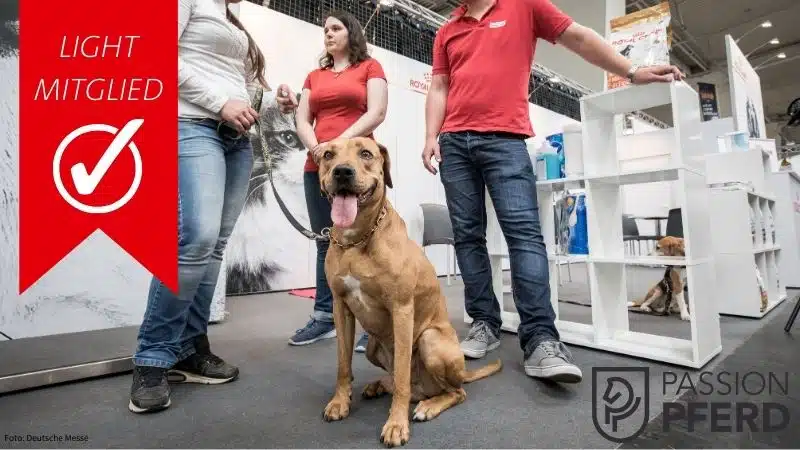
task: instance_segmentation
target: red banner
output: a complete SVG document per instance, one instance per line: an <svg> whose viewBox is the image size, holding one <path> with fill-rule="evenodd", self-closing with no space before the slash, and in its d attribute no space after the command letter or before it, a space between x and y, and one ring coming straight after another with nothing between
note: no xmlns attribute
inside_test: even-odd
<svg viewBox="0 0 800 450"><path fill-rule="evenodd" d="M75 0L50 2L20 1L20 293L24 292L95 231L100 229L170 288L177 292L177 3L157 0L118 2L103 0Z"/></svg>

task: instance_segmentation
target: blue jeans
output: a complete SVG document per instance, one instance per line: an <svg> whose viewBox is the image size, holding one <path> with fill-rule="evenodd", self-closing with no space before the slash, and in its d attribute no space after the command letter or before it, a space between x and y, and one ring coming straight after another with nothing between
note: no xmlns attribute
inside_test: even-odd
<svg viewBox="0 0 800 450"><path fill-rule="evenodd" d="M183 119L178 122L178 160L179 172L178 213L178 242L179 294L175 294L155 277L151 281L147 306L138 336L138 346L133 359L136 365L170 368L177 362L193 354L195 350L193 343L196 337L206 334L210 313L210 307L217 282L224 249L245 203L253 162L252 146L246 136L237 140L220 137L216 131L216 122L211 120Z"/></svg>
<svg viewBox="0 0 800 450"><path fill-rule="evenodd" d="M485 192L487 187L496 211L499 223L509 249L513 296L520 318L518 333L520 344L527 357L543 339L560 339L554 323L555 315L550 298L548 258L539 223L537 196L533 166L523 137L501 133L454 132L442 134L439 139L442 160L440 164L440 177L445 189L446 200L454 232L455 249L465 286L465 309L473 320L486 322L498 335L501 327L501 306L493 291L490 261L486 245L486 224Z"/></svg>
<svg viewBox="0 0 800 450"><path fill-rule="evenodd" d="M329 201L321 192L319 176L318 172L304 172L304 185L306 201L312 231L319 234L325 227L332 227L331 210L331 205ZM317 240L316 244L317 248L316 269L316 291L313 316L318 320L322 321L333 322L333 300L332 293L325 275L325 259L330 242Z"/></svg>

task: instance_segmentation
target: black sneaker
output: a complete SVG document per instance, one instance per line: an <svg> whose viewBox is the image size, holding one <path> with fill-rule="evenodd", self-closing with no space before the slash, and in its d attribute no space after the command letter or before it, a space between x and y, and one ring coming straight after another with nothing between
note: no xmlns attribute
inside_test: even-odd
<svg viewBox="0 0 800 450"><path fill-rule="evenodd" d="M170 393L170 389L167 378L167 370L162 368L145 366L134 366L133 377L129 406L129 410L135 413L143 413L159 411L167 408L171 405Z"/></svg>
<svg viewBox="0 0 800 450"><path fill-rule="evenodd" d="M222 384L235 380L239 374L239 369L236 367L227 363L222 359L212 353L206 336L201 336L196 340L195 345L196 353L180 361L169 370L168 376L169 382L181 383Z"/></svg>

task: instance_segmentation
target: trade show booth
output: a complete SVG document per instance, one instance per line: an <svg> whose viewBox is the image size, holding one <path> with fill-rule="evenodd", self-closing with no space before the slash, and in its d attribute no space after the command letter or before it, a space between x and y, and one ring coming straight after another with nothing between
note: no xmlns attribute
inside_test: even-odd
<svg viewBox="0 0 800 450"><path fill-rule="evenodd" d="M758 75L731 36L725 36L732 115L704 121L701 95L686 81L614 88L592 93L542 67L535 68L537 86L547 81L559 101L530 103L529 115L537 134L526 142L537 173L537 194L542 232L548 252L551 298L563 342L577 347L695 370L704 368L725 350L723 315L761 320L800 288L800 169L782 170L780 146L767 136ZM0 200L0 229L3 246L0 261L0 360L12 362L0 366L0 394L129 370L138 327L143 316L151 275L104 234L96 232L23 295L17 295L18 194L13 182L17 176L19 155L13 151L0 154L3 196ZM277 162L270 167L273 183L266 182L267 163L258 149L248 198L227 247L212 309L212 322L224 324L234 319L226 303L234 296L308 292L315 285L316 245L294 227L276 200L279 196L292 219L309 226L302 176L307 150L299 140L292 115L279 113L273 92L266 92L261 117L266 146ZM446 209L442 183L419 162L425 139L424 108L431 75L431 65L377 45L370 45L371 55L380 61L387 76L389 106L384 123L375 131L375 139L388 148L394 185L387 195L441 277L459 279L458 263L451 245L426 245L426 204ZM323 32L319 25L272 7L242 1L235 10L266 58L269 85L287 84L298 93L307 74L318 66ZM502 306L503 330L516 333L519 322L510 285L508 247L487 194L487 242L492 263L493 289ZM640 303L670 266L680 272L683 282L674 312L653 312ZM18 55L0 59L0 72L6 80L0 98L7 106L17 103ZM683 240L684 255L660 255L657 250L660 239L670 236ZM15 113L0 123L9 148L18 148ZM669 123L660 122L642 112L655 107L670 107ZM369 42L380 42L368 26ZM545 94L532 87L531 99ZM472 320L464 310L463 322Z"/></svg>

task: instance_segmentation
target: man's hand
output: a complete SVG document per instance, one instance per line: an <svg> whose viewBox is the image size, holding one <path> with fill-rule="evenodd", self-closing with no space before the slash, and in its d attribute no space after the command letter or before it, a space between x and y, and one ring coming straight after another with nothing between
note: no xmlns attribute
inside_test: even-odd
<svg viewBox="0 0 800 450"><path fill-rule="evenodd" d="M298 105L296 95L287 84L282 84L278 86L276 100L282 113L285 114L289 113L296 109Z"/></svg>
<svg viewBox="0 0 800 450"><path fill-rule="evenodd" d="M231 125L240 133L244 133L258 118L258 113L246 102L234 99L230 99L225 103L220 112L220 114L223 120Z"/></svg>
<svg viewBox="0 0 800 450"><path fill-rule="evenodd" d="M431 174L436 175L438 170L432 165L431 160L435 156L437 163L441 163L442 159L440 154L440 150L439 143L435 137L426 139L425 146L422 155L423 163L425 167Z"/></svg>
<svg viewBox="0 0 800 450"><path fill-rule="evenodd" d="M666 82L679 81L683 79L684 75L676 66L670 65L660 65L658 66L653 66L641 67L637 69L633 76L633 84L639 85L648 84L656 82Z"/></svg>

